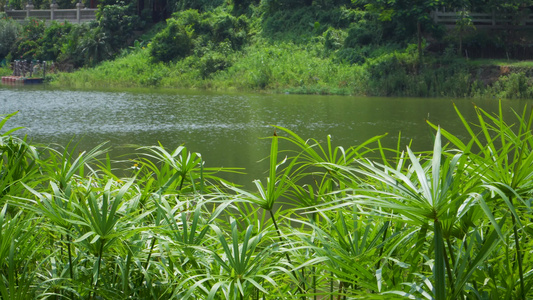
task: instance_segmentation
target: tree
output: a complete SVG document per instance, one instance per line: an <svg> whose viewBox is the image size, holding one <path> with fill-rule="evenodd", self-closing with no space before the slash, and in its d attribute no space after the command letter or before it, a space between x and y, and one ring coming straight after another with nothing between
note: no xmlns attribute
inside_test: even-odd
<svg viewBox="0 0 533 300"><path fill-rule="evenodd" d="M458 35L459 41L459 55L462 55L462 47L463 37L464 35L468 30L475 29L475 27L473 24L472 19L469 12L465 10L463 10L458 13L459 17L456 23L454 30Z"/></svg>
<svg viewBox="0 0 533 300"><path fill-rule="evenodd" d="M416 0L412 1L400 0L351 0L355 4L363 4L367 11L378 14L378 19L381 21L397 21L402 26L411 26L416 24L418 51L420 61L422 57L422 28L423 24L433 23L430 17L430 12L434 10L438 7L444 5L443 0Z"/></svg>

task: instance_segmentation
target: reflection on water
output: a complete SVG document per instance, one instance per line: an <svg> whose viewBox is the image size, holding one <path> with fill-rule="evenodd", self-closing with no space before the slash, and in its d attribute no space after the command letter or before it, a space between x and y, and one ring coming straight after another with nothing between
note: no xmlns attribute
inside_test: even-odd
<svg viewBox="0 0 533 300"><path fill-rule="evenodd" d="M459 135L463 132L451 101L447 99L400 98L370 98L331 96L221 94L205 92L147 90L135 91L75 91L51 89L46 87L10 87L0 86L0 115L20 111L7 125L8 128L22 126L26 128L18 134L27 134L34 142L65 145L72 139L81 139L79 147L85 150L107 140L114 148L128 144L145 145L154 145L160 142L166 147L173 148L184 143L191 151L200 152L209 166L245 167L251 178L263 177L267 164L257 162L269 154L269 140L260 138L272 135L274 129L269 125L277 125L290 129L304 138L324 139L330 133L335 144L345 146L355 145L376 135L390 133L385 143L395 147L399 131L404 145L412 139L414 150L427 150L432 143L432 132L424 121L428 119ZM471 100L458 99L454 101L461 112L473 120L474 109ZM489 111L497 111L497 100L475 100L476 104ZM521 109L526 101L505 101L506 113L510 115L510 108ZM132 151L117 149L115 153Z"/></svg>

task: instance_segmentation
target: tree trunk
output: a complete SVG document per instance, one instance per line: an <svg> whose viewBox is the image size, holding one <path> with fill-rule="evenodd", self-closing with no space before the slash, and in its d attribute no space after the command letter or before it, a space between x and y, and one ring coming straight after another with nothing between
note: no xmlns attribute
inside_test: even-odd
<svg viewBox="0 0 533 300"><path fill-rule="evenodd" d="M421 25L420 21L417 21L417 33L418 51L418 56L419 62L421 65L422 61L422 42L421 29Z"/></svg>

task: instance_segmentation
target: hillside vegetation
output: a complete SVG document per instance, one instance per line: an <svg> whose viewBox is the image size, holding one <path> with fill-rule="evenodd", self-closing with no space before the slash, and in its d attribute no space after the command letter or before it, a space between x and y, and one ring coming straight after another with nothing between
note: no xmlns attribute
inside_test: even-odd
<svg viewBox="0 0 533 300"><path fill-rule="evenodd" d="M458 4L452 1L422 1L406 6L400 2L375 0L358 1L332 0L288 0L254 1L236 0L230 1L165 1L168 19L155 23L153 14L146 10L139 12L137 3L108 3L101 5L95 22L79 25L55 23L48 27L35 19L22 27L4 17L0 24L0 39L8 42L0 43L0 56L5 56L8 61L15 59L55 60L58 71L78 70L73 73L60 73L52 77L52 84L88 88L147 86L170 88L186 88L336 94L402 96L427 96L533 98L529 67L475 63L478 58L491 59L500 58L508 62L524 59L530 53L528 31L478 30L472 24L469 11L463 11L455 29L447 29L433 23L429 13L436 8L458 9L462 7L481 8L485 11L510 12L519 16L529 12L528 1L498 3L479 1Z"/></svg>

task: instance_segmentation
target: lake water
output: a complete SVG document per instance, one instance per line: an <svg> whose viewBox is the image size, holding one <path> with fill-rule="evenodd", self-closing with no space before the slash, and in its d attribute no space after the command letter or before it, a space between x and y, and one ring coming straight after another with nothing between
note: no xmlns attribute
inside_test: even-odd
<svg viewBox="0 0 533 300"><path fill-rule="evenodd" d="M216 93L202 91L150 90L102 91L59 90L43 86L27 86L13 87L0 85L0 115L20 111L3 129L24 126L24 130L17 131L19 135L27 134L30 139L37 143L66 145L70 140L79 141L79 150L87 150L106 140L114 149L112 154L131 153L131 149L123 149L124 144L155 145L159 142L172 149L184 143L190 151L201 153L208 167L244 167L249 175L229 179L245 185L253 179L266 177L267 162L257 162L269 155L269 140L263 138L273 135L274 129L269 125L277 125L290 129L305 139L312 138L324 141L329 133L335 145L351 146L377 135L389 133L385 143L392 147L397 143L398 132L402 132L402 144L407 144L411 139L413 150L427 150L431 148L433 132L425 122L426 118L459 136L466 136L450 99L398 98L381 98L334 96L247 94ZM475 120L473 102L487 111L497 112L499 102L495 99L478 100L454 99L455 105L471 120ZM503 101L505 114L511 116L511 109L521 110L528 101L514 101Z"/></svg>

